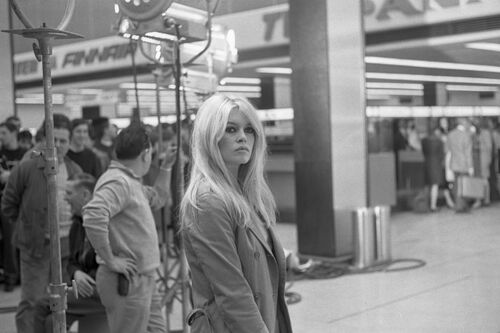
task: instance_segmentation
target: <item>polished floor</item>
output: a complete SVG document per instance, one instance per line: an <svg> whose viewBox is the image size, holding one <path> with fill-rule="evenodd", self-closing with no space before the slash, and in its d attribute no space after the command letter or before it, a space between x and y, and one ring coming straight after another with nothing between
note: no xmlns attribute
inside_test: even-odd
<svg viewBox="0 0 500 333"><path fill-rule="evenodd" d="M296 281L290 290L301 295L301 302L289 306L295 333L356 332L496 332L500 332L500 203L476 210L468 214L456 214L447 209L431 214L398 213L391 216L393 259L413 258L425 260L427 265L421 268L397 272L344 275L338 278L325 280L306 280ZM280 224L278 227L284 246L296 250L296 230L293 224ZM15 333L13 313L0 314L0 333ZM19 296L19 288L13 293L0 292L0 308L15 305Z"/></svg>

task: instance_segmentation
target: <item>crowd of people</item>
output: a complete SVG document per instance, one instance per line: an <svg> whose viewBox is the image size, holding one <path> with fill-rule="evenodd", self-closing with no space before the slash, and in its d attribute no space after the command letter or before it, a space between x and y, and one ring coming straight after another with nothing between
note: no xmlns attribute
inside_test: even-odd
<svg viewBox="0 0 500 333"><path fill-rule="evenodd" d="M471 209L489 205L492 199L496 200L500 197L497 179L500 143L500 133L490 118L470 118L462 117L454 119L455 127L448 128L448 121L442 121L434 127L428 135L421 140L413 139L410 148L414 150L421 150L425 160L425 175L426 183L429 187L428 205L431 211L438 211L438 200L441 192L446 205L459 213L467 212ZM477 193L463 193L474 186Z"/></svg>
<svg viewBox="0 0 500 333"><path fill-rule="evenodd" d="M157 270L161 263L159 248L158 223L154 215L156 209L172 203L172 170L175 163L187 164L186 153L176 162L176 149L191 149L190 174L185 196L179 204L179 236L184 239L188 262L191 270L193 310L186 319L194 332L292 332L284 295L285 273L285 255L274 230L276 205L264 178L264 163L266 148L264 131L254 107L245 99L216 94L203 103L197 115L192 134L191 147L186 140L177 146L172 130L167 125L160 139L153 128L134 123L118 132L107 118L70 120L62 114L54 114L54 138L57 155L57 209L64 281L74 280L78 287L79 299L68 296L67 325L72 324L75 313L84 314L88 310L105 312L110 332L166 332L166 325L160 295L156 286ZM47 176L45 170L45 129L43 124L31 143L12 117L0 125L2 195L1 199L4 290L11 291L18 282L21 286L21 299L16 311L16 328L20 333L51 332L53 321L47 288L50 282L50 242L47 212ZM157 140L162 140L163 151L157 151ZM152 169L153 160L158 161Z"/></svg>

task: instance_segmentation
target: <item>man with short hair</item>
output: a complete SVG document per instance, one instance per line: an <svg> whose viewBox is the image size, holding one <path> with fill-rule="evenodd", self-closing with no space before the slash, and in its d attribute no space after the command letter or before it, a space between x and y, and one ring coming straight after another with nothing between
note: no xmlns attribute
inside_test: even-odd
<svg viewBox="0 0 500 333"><path fill-rule="evenodd" d="M106 170L111 161L115 158L114 147L114 141L116 137L116 131L114 126L112 125L107 117L100 117L92 120L92 124L94 144L93 145L93 150L99 158L101 163L101 169Z"/></svg>
<svg viewBox="0 0 500 333"><path fill-rule="evenodd" d="M0 141L1 145L0 154L0 191L2 192L9 178L12 169L18 165L26 151L18 145L18 127L14 124L8 122L0 123ZM19 281L18 255L12 243L12 238L13 228L10 219L0 213L1 221L3 257L2 259L4 271L4 291L8 292L13 291L14 287Z"/></svg>
<svg viewBox="0 0 500 333"><path fill-rule="evenodd" d="M165 332L165 321L161 309L161 298L156 289L155 271L160 265L159 243L151 208L157 209L165 204L169 192L171 168L175 160L175 149L169 148L160 168L159 174L153 187L144 186L141 179L149 170L151 163L152 149L150 140L144 128L139 126L131 126L121 131L117 138L115 149L117 160L113 160L108 169L97 182L92 199L83 209L84 226L89 239L97 253L99 266L96 277L97 289L104 306L112 333ZM120 275L123 282L129 281L129 287L118 292Z"/></svg>
<svg viewBox="0 0 500 333"><path fill-rule="evenodd" d="M36 302L46 294L46 288L50 281L50 240L47 202L47 178L45 168L45 157L43 153L33 158L22 161L18 166L13 169L4 191L1 203L2 213L14 223L14 244L20 249L21 299L17 309L16 318L16 325L18 333L33 333L34 307ZM69 253L68 235L71 222L71 210L68 203L64 200L67 180L82 172L79 166L66 157L69 146L71 131L71 125L69 119L61 114L53 114L54 128L54 141L57 152L58 169L57 176L57 193L59 224L61 243L61 258L67 257ZM41 125L42 135L45 139L45 126Z"/></svg>
<svg viewBox="0 0 500 333"><path fill-rule="evenodd" d="M72 120L72 133L70 147L67 156L81 167L84 173L85 172L98 179L102 172L100 160L94 152L86 146L90 142L89 131L89 126L86 120L81 118Z"/></svg>

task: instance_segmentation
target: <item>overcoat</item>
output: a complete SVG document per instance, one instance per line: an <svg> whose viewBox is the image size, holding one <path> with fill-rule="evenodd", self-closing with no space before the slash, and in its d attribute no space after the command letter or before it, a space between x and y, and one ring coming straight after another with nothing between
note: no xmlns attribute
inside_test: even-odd
<svg viewBox="0 0 500 333"><path fill-rule="evenodd" d="M191 271L193 289L194 309L188 318L193 333L224 333L228 332L239 333L287 333L292 332L290 320L284 296L285 278L285 260L282 247L272 228L269 228L269 242L266 241L256 223L261 223L257 217L247 225L231 219L223 202L212 193L206 192L199 196L199 210L195 216L184 216L193 220L181 233L184 240L187 258Z"/></svg>

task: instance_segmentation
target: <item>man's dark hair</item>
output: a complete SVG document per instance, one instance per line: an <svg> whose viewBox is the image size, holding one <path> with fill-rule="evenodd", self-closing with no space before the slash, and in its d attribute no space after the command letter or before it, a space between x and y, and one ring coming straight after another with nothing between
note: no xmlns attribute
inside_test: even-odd
<svg viewBox="0 0 500 333"><path fill-rule="evenodd" d="M148 134L144 127L135 125L134 126L130 126L122 130L118 135L116 139L115 151L117 159L128 160L133 159L137 157L145 150L151 147L151 142Z"/></svg>
<svg viewBox="0 0 500 333"><path fill-rule="evenodd" d="M71 121L71 131L72 131L77 127L81 125L87 125L87 128L89 128L89 124L88 121L82 118L76 118Z"/></svg>
<svg viewBox="0 0 500 333"><path fill-rule="evenodd" d="M87 189L92 194L96 183L96 181L95 177L90 174L86 173L79 173L74 176L71 180L73 182L73 186L76 188L83 188Z"/></svg>
<svg viewBox="0 0 500 333"><path fill-rule="evenodd" d="M71 122L68 117L62 114L56 113L54 113L53 116L54 129L66 129L70 132L70 137L72 132ZM41 137L44 138L45 136L45 120L44 120L39 130Z"/></svg>
<svg viewBox="0 0 500 333"><path fill-rule="evenodd" d="M105 130L109 127L110 121L109 123L109 118L105 117L100 117L92 120L92 129L93 139L97 140L101 140L101 139L104 135Z"/></svg>
<svg viewBox="0 0 500 333"><path fill-rule="evenodd" d="M33 136L29 130L23 130L18 133L18 140L20 141L24 140L32 142L33 140Z"/></svg>
<svg viewBox="0 0 500 333"><path fill-rule="evenodd" d="M12 116L7 117L5 122L15 124L17 126L19 126L17 125L21 123L20 118L14 115Z"/></svg>
<svg viewBox="0 0 500 333"><path fill-rule="evenodd" d="M0 127L6 127L9 132L14 133L12 132L18 133L19 129L15 124L11 123L6 121L7 122L0 123Z"/></svg>

